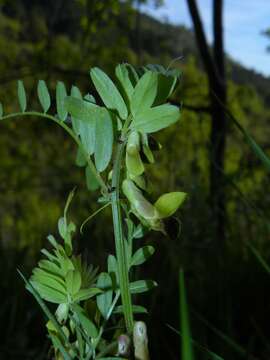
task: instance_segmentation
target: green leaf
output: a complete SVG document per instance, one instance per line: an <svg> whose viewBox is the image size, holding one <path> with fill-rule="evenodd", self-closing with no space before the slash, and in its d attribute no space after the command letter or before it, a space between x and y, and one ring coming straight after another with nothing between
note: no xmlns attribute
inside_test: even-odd
<svg viewBox="0 0 270 360"><path fill-rule="evenodd" d="M27 102L25 90L23 82L24 81L18 80L17 88L19 103L20 107L22 112L25 112L27 104Z"/></svg>
<svg viewBox="0 0 270 360"><path fill-rule="evenodd" d="M31 280L33 280L37 282L55 289L65 294L66 290L65 284L64 280L60 277L60 274L51 273L46 270L39 268L35 268L33 271L33 276L32 274Z"/></svg>
<svg viewBox="0 0 270 360"><path fill-rule="evenodd" d="M67 110L71 115L73 117L80 120L85 122L89 122L95 119L99 116L101 107L97 105L87 101L82 100L76 97L71 96L67 96L65 99L65 105Z"/></svg>
<svg viewBox="0 0 270 360"><path fill-rule="evenodd" d="M108 257L107 261L108 265L107 264L108 269L108 273L110 276L112 280L112 286L114 290L117 288L119 280L118 273L118 269L117 260L115 256L110 254Z"/></svg>
<svg viewBox="0 0 270 360"><path fill-rule="evenodd" d="M65 120L67 116L67 110L65 104L65 98L67 97L67 93L66 88L63 82L59 81L57 82L56 93L56 102L57 112L58 116L61 121L65 121Z"/></svg>
<svg viewBox="0 0 270 360"><path fill-rule="evenodd" d="M109 274L104 272L99 275L97 282L97 286L104 291L103 293L97 296L97 305L99 310L104 318L105 319L107 319L112 302L113 291L112 290L112 280Z"/></svg>
<svg viewBox="0 0 270 360"><path fill-rule="evenodd" d="M161 217L162 218L171 217L169 216L173 215L182 204L185 201L187 194L183 192L172 192L164 194L155 202L154 206L158 211Z"/></svg>
<svg viewBox="0 0 270 360"><path fill-rule="evenodd" d="M98 335L98 331L95 325L87 316L86 312L78 305L74 304L72 307L73 310L78 318L79 321L83 329L89 337L94 338L96 338Z"/></svg>
<svg viewBox="0 0 270 360"><path fill-rule="evenodd" d="M165 102L170 96L173 92L177 83L177 77L168 76L164 74L158 74L158 87L157 94L155 100L154 105L159 105Z"/></svg>
<svg viewBox="0 0 270 360"><path fill-rule="evenodd" d="M81 123L80 119L75 118L77 117L71 116L72 118L72 125L75 132L78 136L80 133L80 127ZM73 85L71 89L71 97L76 98L82 100L82 95L78 87L77 87ZM66 108L67 107L66 100L64 100L64 104Z"/></svg>
<svg viewBox="0 0 270 360"><path fill-rule="evenodd" d="M83 167L87 165L87 161L85 156L84 154L80 148L78 148L77 151L75 163L78 167Z"/></svg>
<svg viewBox="0 0 270 360"><path fill-rule="evenodd" d="M134 305L132 305L132 311L134 314L137 313L142 313L147 314L148 312L146 308L142 306ZM116 307L113 312L116 314L119 314L124 313L123 308L123 307L124 306L120 305Z"/></svg>
<svg viewBox="0 0 270 360"><path fill-rule="evenodd" d="M162 104L164 105L157 106L153 108L146 109L146 110L137 114L134 119L131 125L133 129L142 132L148 133L152 133L160 130L167 127L172 124L179 120L180 116L180 112L177 106L167 104Z"/></svg>
<svg viewBox="0 0 270 360"><path fill-rule="evenodd" d="M96 178L93 173L90 167L88 165L85 169L86 178L86 182L87 188L88 190L93 191L97 190L100 186L101 185L97 182Z"/></svg>
<svg viewBox="0 0 270 360"><path fill-rule="evenodd" d="M136 85L131 100L130 105L131 111L134 116L143 112L151 107L155 99L157 92L157 74L151 71L147 71L140 79Z"/></svg>
<svg viewBox="0 0 270 360"><path fill-rule="evenodd" d="M63 276L62 272L61 268L53 262L48 260L43 260L45 259L41 260L40 260L38 264L39 268L44 270L47 271L53 275Z"/></svg>
<svg viewBox="0 0 270 360"><path fill-rule="evenodd" d="M149 258L154 254L155 250L153 246L144 246L136 251L132 257L131 264L131 266L135 266L143 264Z"/></svg>
<svg viewBox="0 0 270 360"><path fill-rule="evenodd" d="M182 357L180 358L187 360L193 360L193 354L192 341L190 331L188 313L188 309L186 299L186 295L183 270L180 270L179 275L179 280L180 302L180 325L182 336L182 344L181 349Z"/></svg>
<svg viewBox="0 0 270 360"><path fill-rule="evenodd" d="M24 281L26 285L26 289L32 294L40 306L42 310L45 314L47 318L51 321L53 325L64 342L65 343L69 346L71 346L70 345L66 336L61 327L57 321L54 316L50 311L46 304L42 299L39 294L32 285L24 276L19 270L17 270L20 275Z"/></svg>
<svg viewBox="0 0 270 360"><path fill-rule="evenodd" d="M67 298L65 294L48 286L42 284L31 280L30 282L32 286L33 286L40 296L42 298L50 302L58 304L65 303L67 300Z"/></svg>
<svg viewBox="0 0 270 360"><path fill-rule="evenodd" d="M89 299L97 295L98 294L103 293L101 292L103 291L98 288L90 288L86 289L81 289L77 294L73 296L73 300L77 302L84 301Z"/></svg>
<svg viewBox="0 0 270 360"><path fill-rule="evenodd" d="M39 80L38 85L38 97L44 112L45 114L49 109L51 104L50 95L46 84L44 80Z"/></svg>
<svg viewBox="0 0 270 360"><path fill-rule="evenodd" d="M80 272L77 270L73 270L75 271L68 271L68 272L65 279L66 281L67 290L69 293L72 296L77 294L81 286L82 281Z"/></svg>
<svg viewBox="0 0 270 360"><path fill-rule="evenodd" d="M117 111L119 115L122 119L126 119L128 115L128 111L124 101L120 93L110 78L99 68L96 67L91 69L90 74L92 80L102 100L108 109L115 110Z"/></svg>
<svg viewBox="0 0 270 360"><path fill-rule="evenodd" d="M0 103L0 119L3 115L3 106L1 102Z"/></svg>
<svg viewBox="0 0 270 360"><path fill-rule="evenodd" d="M95 152L94 154L96 167L99 172L101 172L105 170L111 160L113 144L113 128L111 116L109 112L105 108L101 108L99 113L99 117L96 122L96 133Z"/></svg>
<svg viewBox="0 0 270 360"><path fill-rule="evenodd" d="M125 64L118 64L115 70L116 77L117 77L122 88L122 92L124 93L126 100L127 98L128 103L130 103L131 98L134 91L134 88L129 76L129 72Z"/></svg>
<svg viewBox="0 0 270 360"><path fill-rule="evenodd" d="M95 135L96 129L96 122L99 118L103 112L102 108L92 103L73 97L66 97L65 103L68 110L72 117L72 121L75 132L80 135L82 143L86 152L90 155L94 153L96 137Z"/></svg>
<svg viewBox="0 0 270 360"><path fill-rule="evenodd" d="M53 332L49 332L49 337L50 337L54 347L61 352L62 356L63 356L63 360L71 360L72 358L67 351L64 346L56 335L53 334Z"/></svg>
<svg viewBox="0 0 270 360"><path fill-rule="evenodd" d="M143 224L139 224L135 229L133 234L133 238L137 239L142 238L145 234L145 230L142 225Z"/></svg>
<svg viewBox="0 0 270 360"><path fill-rule="evenodd" d="M139 281L131 282L130 285L130 291L132 294L143 293L148 291L152 289L157 286L157 283L155 281L151 280L137 280Z"/></svg>

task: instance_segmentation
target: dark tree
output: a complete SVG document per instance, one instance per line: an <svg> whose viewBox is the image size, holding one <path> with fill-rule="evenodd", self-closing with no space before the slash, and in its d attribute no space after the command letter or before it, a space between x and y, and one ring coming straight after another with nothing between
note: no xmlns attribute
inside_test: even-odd
<svg viewBox="0 0 270 360"><path fill-rule="evenodd" d="M206 38L196 0L187 0L189 9L193 22L197 43L208 78L209 84L209 94L211 101L211 114L212 120L211 124L210 147L210 199L212 210L212 224L214 228L215 245L220 249L224 248L225 236L226 208L224 178L223 174L224 170L224 161L226 142L226 115L224 109L226 105L226 82L225 61L223 39L223 0L213 0L213 31L214 37L213 48L213 52L210 51Z"/></svg>

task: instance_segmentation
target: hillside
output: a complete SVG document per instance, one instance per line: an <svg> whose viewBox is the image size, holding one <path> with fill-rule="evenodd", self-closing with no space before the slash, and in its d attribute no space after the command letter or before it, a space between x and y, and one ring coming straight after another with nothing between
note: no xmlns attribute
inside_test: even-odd
<svg viewBox="0 0 270 360"><path fill-rule="evenodd" d="M142 50L156 57L163 53L171 54L170 55L172 59L183 56L183 61L191 55L192 55L199 59L199 56L195 38L193 31L181 25L177 26L159 21L151 16L145 14L141 14L140 25L140 45ZM246 68L228 56L227 58L228 66L228 77L237 84L244 85L253 86L264 99L266 103L270 106L270 78L262 75L253 70ZM135 51L137 47L136 40L137 33L133 31L129 32L129 37L131 46ZM200 66L202 66L201 62L199 61ZM122 21L120 26L123 26Z"/></svg>

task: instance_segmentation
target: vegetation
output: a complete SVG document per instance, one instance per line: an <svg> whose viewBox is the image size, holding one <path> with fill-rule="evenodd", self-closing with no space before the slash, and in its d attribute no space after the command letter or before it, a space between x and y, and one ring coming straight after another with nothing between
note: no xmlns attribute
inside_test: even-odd
<svg viewBox="0 0 270 360"><path fill-rule="evenodd" d="M152 261L136 269L134 277L154 278L159 285L153 292L143 298L133 297L136 305L145 306L150 314L140 316L148 324L149 344L152 358L166 357L173 359L179 358L179 338L166 324L178 329L178 318L174 315L178 308L178 271L180 266L185 269L193 344L197 344L224 358L241 359L248 355L261 360L269 357L267 338L269 311L267 303L270 282L247 243L251 244L268 263L269 257L268 239L269 197L266 192L268 177L267 170L237 128L232 118L228 116L228 128L223 179L225 184L227 213L225 231L225 248L221 261L221 272L217 274L211 247L214 241L213 216L209 209L209 167L210 127L208 83L192 33L187 29L166 24L141 15L138 28L138 15L128 2L111 1L111 6L102 6L101 2L77 1L33 2L25 1L16 2L1 1L0 39L1 59L0 97L4 104L4 115L18 111L16 79L22 79L27 89L27 107L37 109L36 82L39 78L46 80L51 95L56 89L56 79L63 81L69 90L74 84L79 86L83 94L91 93L101 105L96 89L89 81L88 70L97 64L109 74L113 74L115 64L126 62L136 65L160 62L166 69L172 59L184 55L184 59L174 62L173 67L181 71L181 85L170 98L171 103L182 105L181 121L154 136L165 149L156 154L156 166L147 168L152 191L148 198L153 202L162 194L181 188L190 195L180 218L180 236L176 239L174 230L170 240L157 232L146 233L145 241L136 240L138 247L158 245ZM35 303L26 293L16 271L17 266L28 278L38 261L40 248L48 247L46 237L49 232L56 238L57 219L61 218L67 194L76 186L76 195L68 214L77 225L98 209L95 194L85 187L85 167L73 166L78 152L69 137L52 123L20 117L11 121L1 122L0 161L1 196L0 217L1 239L1 269L4 274L0 285L3 301L1 309L1 357L9 358L45 359L49 349L44 330L38 325L44 322ZM240 66L230 59L226 59L227 69L227 106L234 117L268 155L269 80ZM82 236L77 232L73 234L74 252L83 254L83 259L95 269L99 264L101 272L107 272L106 256L113 253L112 227L103 225L110 223L110 212L108 208L84 226ZM202 352L194 345L195 358L211 358L208 352ZM137 56L138 48L137 39L138 29L140 34L140 57ZM52 96L51 114L58 112ZM178 223L170 219L168 229L173 229ZM235 341L233 347L225 338Z"/></svg>

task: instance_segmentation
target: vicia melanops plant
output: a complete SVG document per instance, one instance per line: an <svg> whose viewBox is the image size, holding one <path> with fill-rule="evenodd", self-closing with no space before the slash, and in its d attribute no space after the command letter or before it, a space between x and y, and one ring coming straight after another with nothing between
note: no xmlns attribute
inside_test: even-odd
<svg viewBox="0 0 270 360"><path fill-rule="evenodd" d="M45 82L41 80L38 84L38 96L43 112L27 111L27 99L23 83L18 81L18 96L21 112L3 116L3 108L0 103L0 114L1 120L25 116L38 116L53 121L64 129L73 139L78 147L76 164L84 168L88 190L100 190L100 196L98 201L103 204L100 210L110 205L112 210L115 244L115 254L108 255L107 270L98 274L97 269L84 263L79 255L74 254L72 240L76 227L67 217L68 209L74 193L69 194L63 217L59 218L58 229L61 241L49 234L48 239L52 247L51 251L43 249L44 258L38 264L29 280L24 279L28 290L33 294L48 318L47 327L49 336L52 342L56 359L106 359L128 358L134 354L136 359L149 360L146 327L141 321L134 322L134 314L146 312L146 309L133 303L131 295L151 290L156 284L153 280L131 280L132 268L142 264L155 252L152 246L136 247L136 239L143 237L144 229L152 229L166 234L164 219L174 214L184 201L186 194L182 192L163 193L153 204L149 200L146 175L147 164L155 164L154 151L160 150L160 146L152 134L178 121L180 116L179 108L166 102L178 83L179 73L175 70L167 70L157 65L150 65L138 70L128 64L119 64L115 70L116 79L115 83L99 68L91 69L90 76L103 105L99 105L94 97L88 94L84 96L76 86L72 87L69 96L64 84L58 81L56 89L56 104L57 114L48 114L51 104L51 98ZM104 333L112 316L119 329L111 337ZM50 312L47 302L55 304L55 313Z"/></svg>

